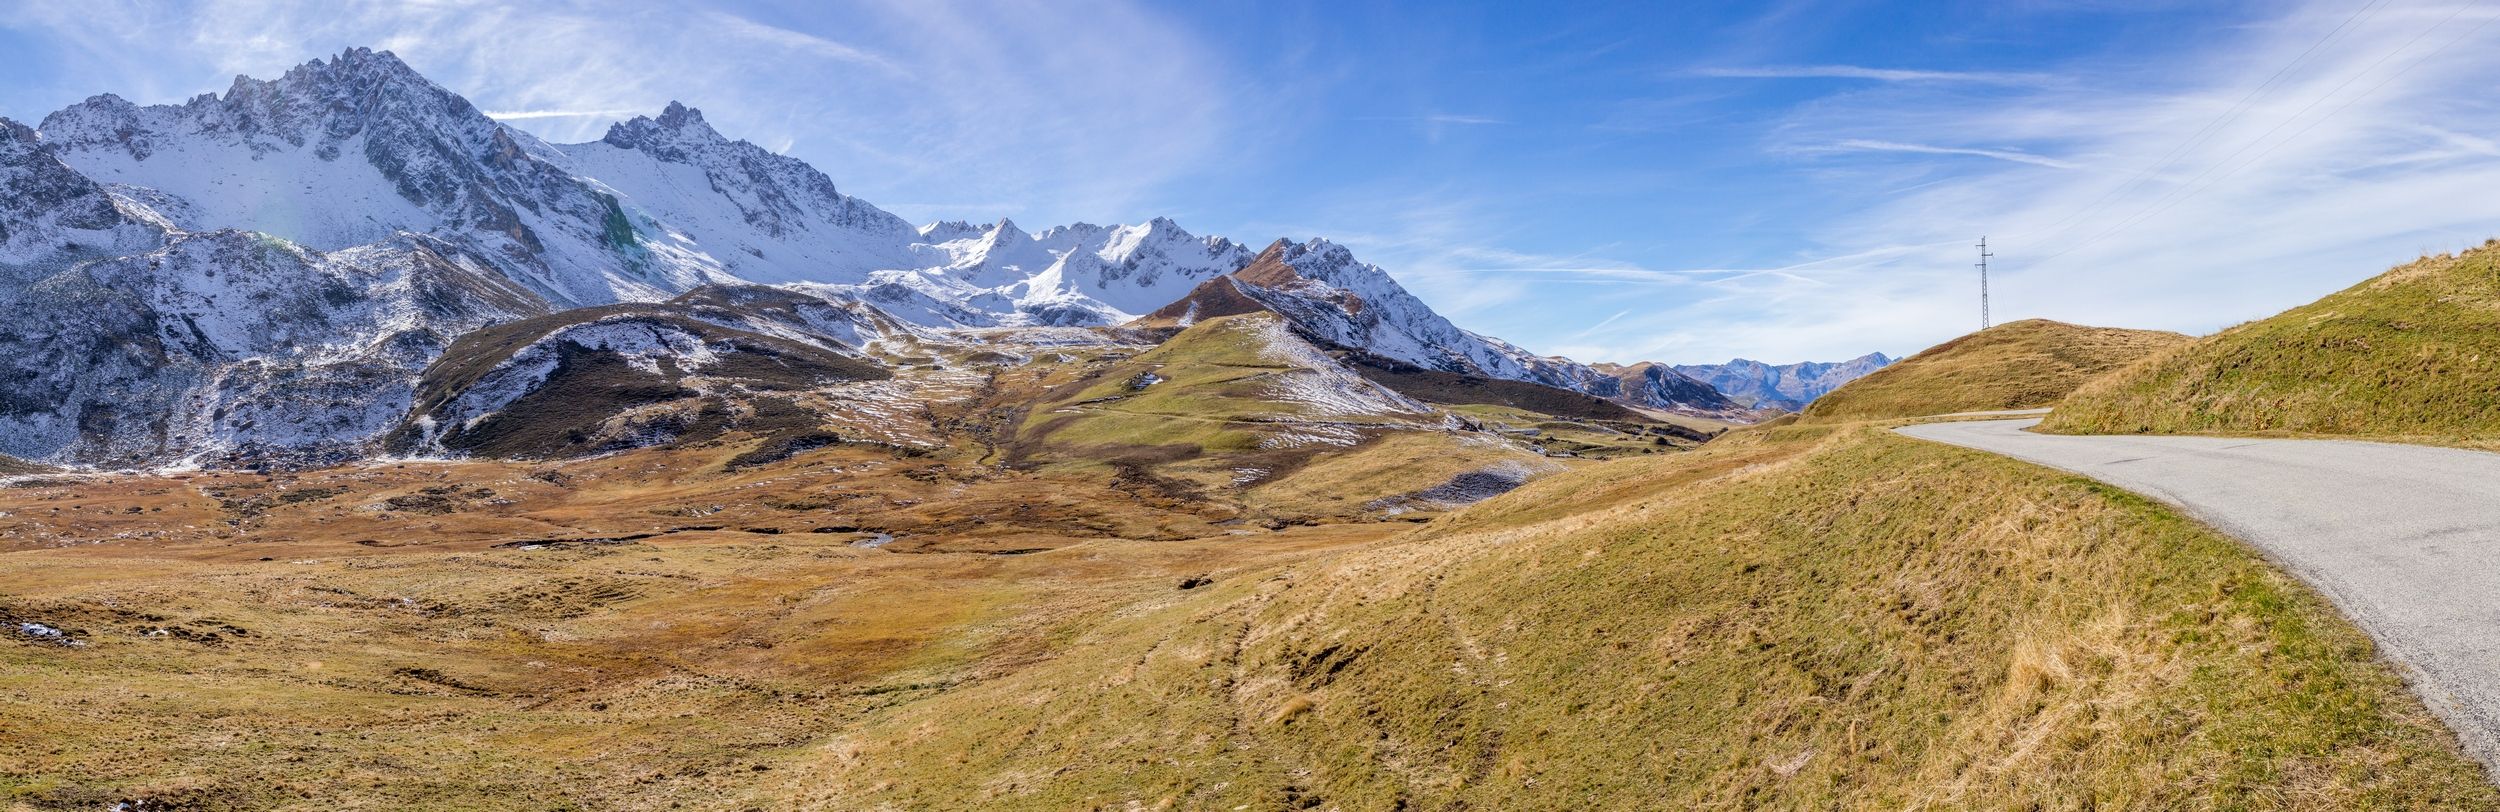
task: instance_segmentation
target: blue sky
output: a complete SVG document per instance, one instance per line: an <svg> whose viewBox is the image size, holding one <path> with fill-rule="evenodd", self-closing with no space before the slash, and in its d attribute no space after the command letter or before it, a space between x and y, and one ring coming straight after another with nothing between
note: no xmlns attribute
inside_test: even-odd
<svg viewBox="0 0 2500 812"><path fill-rule="evenodd" d="M98 91L169 102L357 45L385 48L509 122L555 140L590 140L616 119L683 99L725 132L812 161L845 189L913 220L1013 218L1026 227L1172 216L1194 231L1250 242L1321 236L1349 244L1462 325L1543 352L1596 361L1807 360L1914 351L1977 326L1971 242L1986 233L1997 248L1996 315L2205 332L2307 301L2415 256L2480 243L2500 226L2500 6L2454 0L1849 2L1541 4L1207 2L1142 4L1118 0L656 3L316 2L69 3L0 0L0 115L29 120Z"/></svg>

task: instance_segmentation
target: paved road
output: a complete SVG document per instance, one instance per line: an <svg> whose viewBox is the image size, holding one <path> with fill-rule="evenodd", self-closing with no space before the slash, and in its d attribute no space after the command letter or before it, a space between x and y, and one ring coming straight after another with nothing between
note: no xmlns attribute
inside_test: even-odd
<svg viewBox="0 0 2500 812"><path fill-rule="evenodd" d="M2427 447L2345 441L2180 437L2039 435L2020 430L2039 422L2029 419L1915 425L1898 429L1905 435L1993 452L2078 473L2169 503L2254 546L2328 596L2402 668L2416 691L2459 735L2470 754L2500 773L2500 454Z"/></svg>

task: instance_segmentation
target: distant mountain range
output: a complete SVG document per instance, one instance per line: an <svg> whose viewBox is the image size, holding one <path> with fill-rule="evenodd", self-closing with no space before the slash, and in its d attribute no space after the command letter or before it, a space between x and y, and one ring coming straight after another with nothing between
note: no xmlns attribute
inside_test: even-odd
<svg viewBox="0 0 2500 812"><path fill-rule="evenodd" d="M55 463L130 465L297 457L334 460L377 452L386 438L471 436L444 426L411 434L410 421L449 418L468 405L421 401L421 375L465 335L492 326L618 303L674 303L631 316L671 337L635 352L683 353L721 341L759 351L782 346L752 335L864 359L878 342L942 340L958 331L1183 323L1254 302L1318 341L1387 363L1562 388L1646 409L1733 416L1753 402L1796 405L1856 374L1867 358L1827 371L1730 376L1732 368L1596 367L1534 353L1454 326L1377 268L1327 240L1277 241L1263 250L1189 232L1164 217L1136 225L1070 224L1027 233L1012 222L912 224L850 195L808 164L722 135L684 104L617 124L598 142L553 145L499 123L387 53L360 48L174 105L142 106L104 94L46 116L38 128L0 118L0 340L0 453ZM567 336L642 336L558 320ZM497 346L488 358L545 360L556 356ZM691 323L747 332L733 341Z"/></svg>
<svg viewBox="0 0 2500 812"><path fill-rule="evenodd" d="M1896 360L1879 352L1840 362L1806 362L1776 365L1740 358L1721 364L1695 365L1677 365L1674 370L1709 385L1736 402L1754 408L1798 411L1817 398L1851 381L1889 365Z"/></svg>

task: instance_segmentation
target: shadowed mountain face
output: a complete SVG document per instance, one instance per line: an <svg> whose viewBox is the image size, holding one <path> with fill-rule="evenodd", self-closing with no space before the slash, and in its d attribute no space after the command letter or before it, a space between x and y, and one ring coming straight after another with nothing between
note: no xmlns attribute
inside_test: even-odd
<svg viewBox="0 0 2500 812"><path fill-rule="evenodd" d="M1675 371L1708 384L1735 402L1755 408L1797 411L1821 396L1851 381L1889 365L1895 360L1879 352L1840 362L1806 362L1776 365L1740 358L1721 364L1673 366Z"/></svg>
<svg viewBox="0 0 2500 812"><path fill-rule="evenodd" d="M772 393L798 392L837 382L890 378L886 368L830 346L716 324L725 313L742 322L745 314L672 302L659 305L618 305L578 309L474 331L453 344L420 378L413 415L392 439L401 453L439 455L458 453L507 458L561 457L714 437L732 428L759 426L758 434L808 431L813 425L796 406Z"/></svg>

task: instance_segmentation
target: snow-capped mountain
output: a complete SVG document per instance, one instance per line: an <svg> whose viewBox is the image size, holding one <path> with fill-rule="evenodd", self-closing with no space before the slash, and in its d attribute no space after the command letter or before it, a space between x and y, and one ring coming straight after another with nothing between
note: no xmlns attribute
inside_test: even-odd
<svg viewBox="0 0 2500 812"><path fill-rule="evenodd" d="M1224 238L1195 236L1165 217L1144 224L1103 227L1080 222L1030 235L1008 220L977 228L960 222L937 222L917 230L923 242L909 246L919 267L873 271L861 282L799 282L792 287L826 296L860 298L916 323L941 327L1094 326L1123 323L1174 300L1202 282L1243 268L1252 252Z"/></svg>
<svg viewBox="0 0 2500 812"><path fill-rule="evenodd" d="M709 263L671 254L665 241L647 241L628 222L615 197L559 164L555 148L489 119L464 99L430 82L389 54L356 48L330 60L307 63L270 82L239 77L224 94L204 94L180 105L139 106L113 95L97 96L47 116L39 128L43 142L79 174L137 197L182 231L247 230L268 234L319 252L384 242L401 233L422 233L463 248L553 303L568 306L663 298L705 283L736 280Z"/></svg>
<svg viewBox="0 0 2500 812"><path fill-rule="evenodd" d="M546 310L547 303L454 245L416 235L399 235L371 246L325 253L264 234L227 230L184 232L149 202L160 200L151 190L106 188L62 161L61 150L21 124L0 119L0 310L9 316L0 322L0 453L69 462L122 463L247 453L324 454L345 438L369 437L405 411L411 375L456 335L492 321Z"/></svg>
<svg viewBox="0 0 2500 812"><path fill-rule="evenodd" d="M1889 365L1895 360L1879 352L1840 362L1806 362L1776 365L1740 358L1721 364L1675 366L1675 370L1706 383L1740 403L1754 407L1798 411L1815 399L1851 381Z"/></svg>
<svg viewBox="0 0 2500 812"><path fill-rule="evenodd" d="M750 282L863 282L873 270L918 266L913 248L921 236L909 223L868 203L839 193L830 178L802 161L722 136L695 110L673 101L657 118L639 116L613 126L600 141L553 147L566 171L623 201L632 234L654 262L722 272Z"/></svg>
<svg viewBox="0 0 2500 812"><path fill-rule="evenodd" d="M58 462L113 464L299 455L328 458L367 451L408 413L417 375L464 334L485 326L574 308L678 300L695 320L842 353L879 340L932 338L931 329L1121 325L1221 280L1331 344L1435 369L1550 385L1662 408L1680 396L1460 329L1345 248L1324 241L1280 242L1261 255L1222 237L1198 237L1165 217L1134 225L1071 224L1029 233L1011 223L936 222L920 228L853 196L806 163L721 134L683 103L616 124L597 142L557 146L504 126L387 53L359 48L177 104L144 106L104 94L48 115L37 129L0 119L0 309L0 453Z"/></svg>

